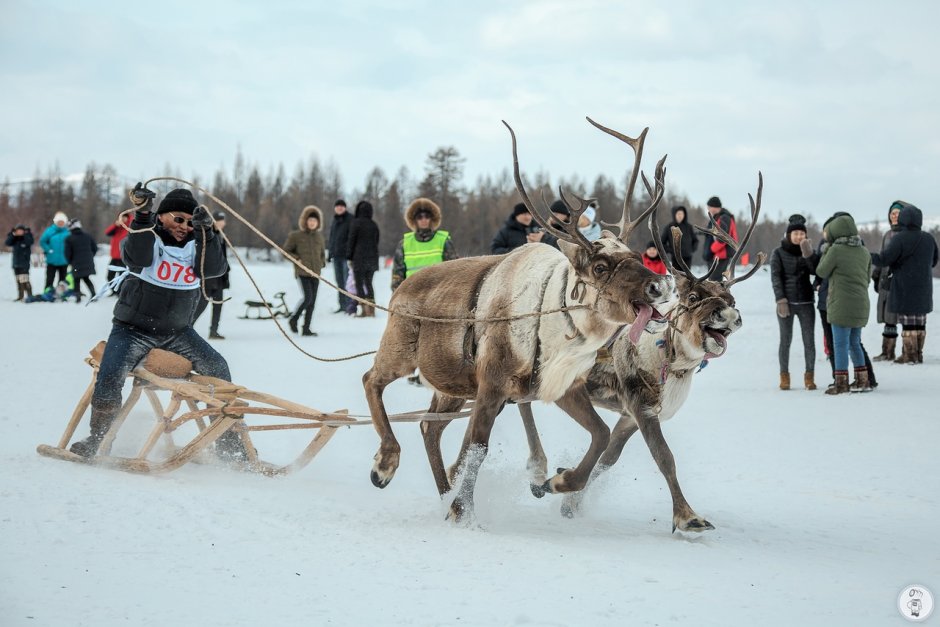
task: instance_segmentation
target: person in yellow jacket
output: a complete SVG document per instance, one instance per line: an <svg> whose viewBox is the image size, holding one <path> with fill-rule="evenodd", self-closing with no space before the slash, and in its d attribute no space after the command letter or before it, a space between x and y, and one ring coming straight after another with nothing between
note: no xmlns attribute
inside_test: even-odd
<svg viewBox="0 0 940 627"><path fill-rule="evenodd" d="M405 233L396 250L393 263L391 287L393 291L408 277L426 267L458 258L455 248L448 232L440 229L442 214L438 205L428 198L418 198L409 205L404 214L406 223L411 232Z"/></svg>

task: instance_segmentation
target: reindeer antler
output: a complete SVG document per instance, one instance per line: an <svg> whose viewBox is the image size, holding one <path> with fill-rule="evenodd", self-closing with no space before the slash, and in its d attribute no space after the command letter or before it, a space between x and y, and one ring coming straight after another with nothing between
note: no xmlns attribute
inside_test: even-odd
<svg viewBox="0 0 940 627"><path fill-rule="evenodd" d="M632 200L635 186L640 170L645 139L649 129L645 128L637 138L632 138L612 129L606 127L594 121L590 117L586 117L587 121L600 130L630 145L634 152L634 164L628 182L622 215L619 223L615 224L603 222L604 226L616 226L619 230L618 239L626 244L631 232L653 212L663 196L664 190L664 177L665 171L663 167L666 158L665 154L657 165L656 174L656 194L650 191L651 203L634 221L630 220ZM647 182L647 190L649 186Z"/></svg>
<svg viewBox="0 0 940 627"><path fill-rule="evenodd" d="M745 234L740 243L737 247L728 267L728 276L725 284L727 287L751 277L760 267L764 262L767 256L762 252L758 253L757 261L752 269L740 278L734 278L734 268L753 232L759 215L762 196L763 181L762 174L759 170L759 180L756 203L754 197L749 193L748 195L751 213L751 222Z"/></svg>
<svg viewBox="0 0 940 627"><path fill-rule="evenodd" d="M580 206L577 210L559 186L559 190L562 199L572 215L570 220L566 223L562 223L561 229L553 225L551 220L542 216L531 200L525 188L521 177L517 152L517 143L515 133L509 124L504 120L502 121L511 134L515 183L524 203L532 216L543 229L559 239L578 245L589 252L593 252L593 247L587 239L578 229L578 219L595 199L584 199L572 194ZM542 202L547 206L545 199L542 192Z"/></svg>

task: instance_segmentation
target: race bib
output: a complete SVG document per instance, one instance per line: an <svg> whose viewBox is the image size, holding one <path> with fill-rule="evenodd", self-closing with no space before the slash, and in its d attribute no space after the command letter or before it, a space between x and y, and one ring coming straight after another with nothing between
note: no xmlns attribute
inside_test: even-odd
<svg viewBox="0 0 940 627"><path fill-rule="evenodd" d="M142 269L140 273L135 275L147 282L164 288L184 290L197 289L200 285L200 280L195 274L194 270L196 242L192 240L181 248L171 247L165 247L159 238L155 238L154 247L153 263L148 267Z"/></svg>

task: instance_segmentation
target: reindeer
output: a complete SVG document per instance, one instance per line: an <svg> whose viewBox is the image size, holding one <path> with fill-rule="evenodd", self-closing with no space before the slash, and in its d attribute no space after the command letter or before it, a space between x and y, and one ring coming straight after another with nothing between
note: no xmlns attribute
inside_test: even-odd
<svg viewBox="0 0 940 627"><path fill-rule="evenodd" d="M739 245L726 233L715 227L707 231L736 251L721 282L706 280L715 266L697 278L679 256L676 260L679 272L669 262L661 241L655 211L650 216L650 227L656 247L671 273L676 274L679 303L670 311L668 328L658 333L617 337L610 351L612 359L596 363L588 377L587 388L593 405L620 413L620 418L613 429L609 444L590 475L589 483L617 462L629 438L639 430L660 470L666 479L673 501L673 530L699 532L714 529L712 524L693 510L686 500L678 483L674 458L659 425L674 415L687 399L694 375L711 359L722 356L727 351L727 338L741 327L742 320L729 289L736 283L751 277L765 261L765 255L761 252L754 267L740 278L733 278L735 265L752 233L759 214L763 178L759 176L756 204L750 193L751 223ZM530 445L529 470L536 476L545 473L546 463L530 406L526 403L519 406ZM580 511L585 491L566 494L562 502L562 514L570 518ZM681 231L672 228L674 250L680 250ZM533 493L540 498L543 494L535 477L532 487Z"/></svg>
<svg viewBox="0 0 940 627"><path fill-rule="evenodd" d="M654 211L663 194L665 157L656 165L656 189L648 208L632 223L626 203L618 237L607 231L597 242L589 243L577 229L578 219L592 201L559 190L572 215L568 223L556 225L532 203L521 179L515 132L505 121L512 139L514 179L523 201L539 225L559 239L560 252L547 244L528 244L506 255L459 259L429 267L403 281L389 304L392 311L372 367L362 378L374 426L381 440L371 474L373 484L383 489L392 479L399 465L400 447L392 431L381 397L388 383L419 370L435 392L429 411L445 413L457 410L468 399L475 399L458 464L466 465L463 480L447 516L457 522L472 512L476 474L484 459L494 420L507 401L536 398L556 404L591 434L591 443L578 467L560 472L544 482L543 491L559 493L583 489L596 462L608 445L610 430L592 407L584 382L599 349L630 324L656 332L667 324L657 309L675 299L674 278L657 275L644 268L639 254L630 250L625 242L636 225ZM646 132L633 139L588 120L591 124L629 144L635 154L629 189L636 183ZM428 452L440 439L441 423L425 423L421 427ZM524 315L560 309L572 308L543 316Z"/></svg>

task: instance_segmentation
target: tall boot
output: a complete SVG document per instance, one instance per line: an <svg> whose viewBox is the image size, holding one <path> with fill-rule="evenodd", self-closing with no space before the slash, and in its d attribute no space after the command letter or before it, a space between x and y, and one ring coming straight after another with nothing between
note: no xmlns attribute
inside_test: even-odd
<svg viewBox="0 0 940 627"><path fill-rule="evenodd" d="M780 375L780 379L779 388L782 390L790 390L790 377L789 373L782 372Z"/></svg>
<svg viewBox="0 0 940 627"><path fill-rule="evenodd" d="M855 380L850 388L850 392L871 392L872 388L869 382L869 379L867 367L855 367Z"/></svg>
<svg viewBox="0 0 940 627"><path fill-rule="evenodd" d="M836 370L834 376L835 380L833 384L828 387L825 393L828 395L836 395L850 392L849 391L848 374L848 370Z"/></svg>
<svg viewBox="0 0 940 627"><path fill-rule="evenodd" d="M24 293L27 298L31 300L33 297L32 289L31 284L28 280L26 283L25 281Z"/></svg>
<svg viewBox="0 0 940 627"><path fill-rule="evenodd" d="M921 330L915 331L916 335L916 363L923 363L923 350L925 342L926 330L925 329Z"/></svg>
<svg viewBox="0 0 940 627"><path fill-rule="evenodd" d="M896 355L895 353L897 337L895 336L883 336L882 347L882 353L874 357L872 361L890 361L895 359Z"/></svg>
<svg viewBox="0 0 940 627"><path fill-rule="evenodd" d="M24 286L23 284L18 282L17 285L17 293L18 291L17 297L14 302L18 301L22 301L24 298Z"/></svg>
<svg viewBox="0 0 940 627"><path fill-rule="evenodd" d="M89 458L94 457L98 451L100 445L112 424L116 414L116 410L108 410L93 407L90 419L91 435L84 439L73 443L69 450L74 453L82 457Z"/></svg>
<svg viewBox="0 0 940 627"><path fill-rule="evenodd" d="M916 363L917 343L915 331L905 330L902 333L902 354L894 360L894 363L904 364L905 363Z"/></svg>
<svg viewBox="0 0 940 627"><path fill-rule="evenodd" d="M374 298L369 298L368 310L367 317L375 317L375 304Z"/></svg>

